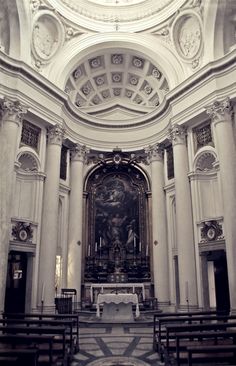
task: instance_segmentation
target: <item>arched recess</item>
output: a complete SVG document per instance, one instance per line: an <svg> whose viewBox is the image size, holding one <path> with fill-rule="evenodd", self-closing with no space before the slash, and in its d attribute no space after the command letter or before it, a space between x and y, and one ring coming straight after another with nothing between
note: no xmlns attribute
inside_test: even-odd
<svg viewBox="0 0 236 366"><path fill-rule="evenodd" d="M71 72L78 64L82 60L97 52L105 52L111 48L134 50L138 50L140 55L142 54L161 70L164 68L165 72L164 72L168 77L168 84L171 89L184 80L187 75L183 67L169 46L160 41L157 37L145 34L122 33L122 35L118 33L106 33L104 34L83 35L73 39L64 46L58 54L58 56L55 60L45 72L45 76L47 77L59 87L63 89L65 88L65 84ZM62 60L63 60L64 69L62 67Z"/></svg>
<svg viewBox="0 0 236 366"><path fill-rule="evenodd" d="M85 253L86 260L84 278L85 282L146 282L150 282L150 269L148 253L150 253L149 246L149 230L147 192L149 191L149 183L146 177L138 167L130 164L126 161L119 161L115 154L113 161L108 161L94 169L87 178L85 189L87 193L86 216L86 229L87 233Z"/></svg>

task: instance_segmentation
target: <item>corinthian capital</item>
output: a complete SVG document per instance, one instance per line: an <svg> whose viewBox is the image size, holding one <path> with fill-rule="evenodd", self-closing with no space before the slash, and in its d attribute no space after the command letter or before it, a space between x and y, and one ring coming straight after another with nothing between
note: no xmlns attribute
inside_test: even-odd
<svg viewBox="0 0 236 366"><path fill-rule="evenodd" d="M65 130L61 125L58 124L49 128L48 129L48 135L47 133L48 139L48 143L51 144L62 145L62 141L64 136Z"/></svg>
<svg viewBox="0 0 236 366"><path fill-rule="evenodd" d="M84 163L86 161L87 155L88 154L90 150L85 145L77 144L76 145L72 150L71 148L71 160L74 161L79 161Z"/></svg>
<svg viewBox="0 0 236 366"><path fill-rule="evenodd" d="M173 125L169 131L169 138L172 142L173 145L181 144L185 144L186 140L186 128L182 126L176 125Z"/></svg>
<svg viewBox="0 0 236 366"><path fill-rule="evenodd" d="M231 120L232 110L232 106L229 98L227 96L227 98L221 101L216 100L214 103L207 107L206 108L206 112L210 117L213 121L218 122L218 121Z"/></svg>
<svg viewBox="0 0 236 366"><path fill-rule="evenodd" d="M27 109L29 109L19 101L5 98L2 103L2 107L1 105L2 111L2 115L5 120L13 121L14 122L18 124L20 124L23 118L23 116L27 113Z"/></svg>
<svg viewBox="0 0 236 366"><path fill-rule="evenodd" d="M162 161L163 159L164 153L164 149L162 145L157 143L158 144L150 145L145 149L145 153L147 154L148 161L152 162L153 161Z"/></svg>

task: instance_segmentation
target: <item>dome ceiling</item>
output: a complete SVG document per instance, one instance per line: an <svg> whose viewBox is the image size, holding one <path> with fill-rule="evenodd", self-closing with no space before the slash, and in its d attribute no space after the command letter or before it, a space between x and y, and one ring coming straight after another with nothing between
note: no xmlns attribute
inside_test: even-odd
<svg viewBox="0 0 236 366"><path fill-rule="evenodd" d="M123 31L131 30L135 31L147 29L160 23L166 20L178 10L187 0L78 0L48 0L51 5L66 18L75 23L83 27L96 31L112 30L115 23L119 23L120 29Z"/></svg>
<svg viewBox="0 0 236 366"><path fill-rule="evenodd" d="M106 53L93 54L74 68L66 83L65 90L70 96L71 100L78 109L90 114L95 114L100 117L107 110L113 111L118 108L125 109L131 115L135 116L150 112L160 104L169 89L166 78L162 71L147 59L137 53L118 50L111 50Z"/></svg>

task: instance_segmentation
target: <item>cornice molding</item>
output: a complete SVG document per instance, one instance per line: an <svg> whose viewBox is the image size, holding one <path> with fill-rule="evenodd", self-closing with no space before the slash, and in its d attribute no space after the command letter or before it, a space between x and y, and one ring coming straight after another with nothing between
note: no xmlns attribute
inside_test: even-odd
<svg viewBox="0 0 236 366"><path fill-rule="evenodd" d="M156 110L145 116L139 117L132 120L121 123L118 121L114 124L108 122L100 123L96 117L87 116L74 108L72 104L68 101L67 96L61 89L55 86L45 78L27 65L20 61L13 60L4 54L0 54L0 58L2 69L1 73L8 74L8 77L19 77L22 81L27 83L31 82L32 88L39 89L39 93L50 96L58 109L58 103L61 104L63 111L73 123L83 124L85 126L95 127L100 130L105 129L109 131L120 129L132 129L141 128L145 126L157 125L166 113L171 114L171 109L172 103L177 103L179 99L184 99L186 93L190 93L191 91L200 87L202 83L206 84L207 81L229 72L235 67L236 61L236 49L232 53L228 54L224 57L205 66L194 75L190 77L167 94L162 104ZM207 95L207 104L214 102L217 98L217 93ZM224 86L224 90L219 90L220 99L227 97L229 90L223 94L226 89ZM23 96L24 104L30 96L24 95L21 90L17 92ZM203 105L200 112L198 108L199 113L206 113ZM190 108L188 114L192 113ZM185 120L189 117L186 115ZM203 102L199 101L200 105Z"/></svg>

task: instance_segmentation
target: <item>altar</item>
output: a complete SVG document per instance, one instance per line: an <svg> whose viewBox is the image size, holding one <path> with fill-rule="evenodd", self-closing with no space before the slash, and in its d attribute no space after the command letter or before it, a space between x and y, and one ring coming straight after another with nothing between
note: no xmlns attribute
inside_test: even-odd
<svg viewBox="0 0 236 366"><path fill-rule="evenodd" d="M110 293L103 294L99 293L97 297L97 305L96 303L97 310L96 314L98 318L102 318L102 320L107 320L111 321L113 320L117 321L130 320L134 320L133 310L132 309L132 305L135 304L136 308L135 312L135 316L137 319L140 315L138 297L136 293L116 293L118 294ZM100 310L101 304L103 307L102 316Z"/></svg>
<svg viewBox="0 0 236 366"><path fill-rule="evenodd" d="M89 285L90 297L91 303L96 304L98 295L100 294L121 293L132 294L136 293L138 297L139 302L141 302L146 299L145 298L145 291L144 284L142 283L98 283L100 284L95 283Z"/></svg>

